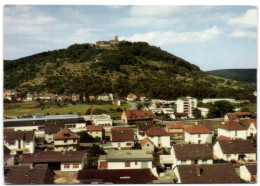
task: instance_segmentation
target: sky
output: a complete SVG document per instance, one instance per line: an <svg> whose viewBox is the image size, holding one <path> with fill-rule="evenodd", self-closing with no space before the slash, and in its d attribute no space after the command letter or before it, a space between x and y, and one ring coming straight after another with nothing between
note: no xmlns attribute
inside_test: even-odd
<svg viewBox="0 0 260 186"><path fill-rule="evenodd" d="M92 5L48 5L5 5L3 17L3 59L15 59L45 51L50 51L56 49L66 48L75 43L94 43L97 41L114 39L116 34L120 40L137 41L145 41L179 57L184 59L193 64L199 66L201 70L209 70L237 68L257 68L257 17L258 11L256 7L252 6L160 6L144 5L146 6L137 5L132 6Z"/></svg>

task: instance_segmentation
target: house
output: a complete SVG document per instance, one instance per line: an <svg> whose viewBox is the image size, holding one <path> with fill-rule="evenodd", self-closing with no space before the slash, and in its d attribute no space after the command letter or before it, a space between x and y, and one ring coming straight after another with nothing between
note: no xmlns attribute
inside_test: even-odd
<svg viewBox="0 0 260 186"><path fill-rule="evenodd" d="M121 117L122 123L126 124L130 124L143 123L150 122L154 119L154 115L152 111L150 110L124 110Z"/></svg>
<svg viewBox="0 0 260 186"><path fill-rule="evenodd" d="M146 131L152 127L156 125L152 124L149 124L145 123L147 124L141 124L137 125L137 137L139 141L145 138L145 131Z"/></svg>
<svg viewBox="0 0 260 186"><path fill-rule="evenodd" d="M138 97L134 94L128 94L127 99L126 97L127 101L128 101L132 102L137 100Z"/></svg>
<svg viewBox="0 0 260 186"><path fill-rule="evenodd" d="M233 121L226 121L228 122L224 122L226 123L222 125L218 128L218 136L224 136L229 137L233 139L247 139L247 131L246 127L243 126L237 122Z"/></svg>
<svg viewBox="0 0 260 186"><path fill-rule="evenodd" d="M38 98L42 100L46 100L47 101L52 99L56 99L57 96L55 94L49 93L42 93L40 94L39 94Z"/></svg>
<svg viewBox="0 0 260 186"><path fill-rule="evenodd" d="M113 94L111 93L107 94L100 94L97 96L97 100L106 101L113 100Z"/></svg>
<svg viewBox="0 0 260 186"><path fill-rule="evenodd" d="M257 179L257 164L247 164L240 166L240 178L245 181L248 182L255 182L257 181L256 177Z"/></svg>
<svg viewBox="0 0 260 186"><path fill-rule="evenodd" d="M77 178L80 182L82 184L149 184L153 183L153 179L154 177L150 170L151 169L130 169L132 170L126 169L118 169L110 170L104 169L106 170L81 170L78 172L78 176Z"/></svg>
<svg viewBox="0 0 260 186"><path fill-rule="evenodd" d="M25 102L26 101L33 101L35 99L36 95L36 94L32 92L28 92L26 96Z"/></svg>
<svg viewBox="0 0 260 186"><path fill-rule="evenodd" d="M5 146L4 147L4 164L3 162L4 166L10 165L14 165L14 155L9 154L11 153L11 150L9 149Z"/></svg>
<svg viewBox="0 0 260 186"><path fill-rule="evenodd" d="M4 99L7 99L11 101L15 99L16 100L21 100L21 93L14 90L4 90L4 91L3 95Z"/></svg>
<svg viewBox="0 0 260 186"><path fill-rule="evenodd" d="M69 101L73 99L69 96L63 95L59 95L58 97L57 95L57 100L60 101Z"/></svg>
<svg viewBox="0 0 260 186"><path fill-rule="evenodd" d="M154 126L152 127L146 131L144 132L147 137L151 140L156 147L161 148L168 148L172 147L170 145L170 137L169 133L166 132L162 127Z"/></svg>
<svg viewBox="0 0 260 186"><path fill-rule="evenodd" d="M53 139L54 141L54 151L76 151L78 147L79 143L79 136L75 134L70 130L66 128L63 129L54 135Z"/></svg>
<svg viewBox="0 0 260 186"><path fill-rule="evenodd" d="M185 128L184 137L185 142L187 143L198 144L202 143L203 144L208 143L212 143L212 135L211 133L205 126L201 125L192 125L192 126Z"/></svg>
<svg viewBox="0 0 260 186"><path fill-rule="evenodd" d="M86 163L87 157L87 152L85 151L66 151L62 152L46 151L41 151L41 152L34 154L25 156L20 162L20 165L30 165L30 167L34 167L38 164L48 164L49 168L53 170L70 171L78 171L83 169Z"/></svg>
<svg viewBox="0 0 260 186"><path fill-rule="evenodd" d="M173 166L181 165L194 164L213 164L213 151L209 145L207 144L174 144L171 149L171 158L173 162Z"/></svg>
<svg viewBox="0 0 260 186"><path fill-rule="evenodd" d="M144 139L140 141L140 146L141 144L142 150L143 150L151 152L155 151L154 150L155 145L154 144L147 136L145 139L144 137Z"/></svg>
<svg viewBox="0 0 260 186"><path fill-rule="evenodd" d="M80 99L80 95L78 94L72 94L71 98L73 102L74 101L79 101Z"/></svg>
<svg viewBox="0 0 260 186"><path fill-rule="evenodd" d="M99 125L103 126L104 130L106 131L110 131L110 130L113 126L113 121L109 115L103 114L101 115L91 115L83 116L85 121L88 123L86 124L93 125Z"/></svg>
<svg viewBox="0 0 260 186"><path fill-rule="evenodd" d="M54 177L55 173L51 170L49 169L48 165L44 164L40 164L42 165L35 165L34 167L26 166L15 165L11 166L5 166L4 169L4 180L5 184L14 184L18 185L25 184L53 184L54 182Z"/></svg>
<svg viewBox="0 0 260 186"><path fill-rule="evenodd" d="M118 150L125 149L131 149L134 145L135 135L133 130L132 129L118 128L112 128L111 130L111 134L110 138L112 142L112 146L115 148L120 149Z"/></svg>
<svg viewBox="0 0 260 186"><path fill-rule="evenodd" d="M143 150L108 150L107 155L101 155L98 161L98 169L110 169L108 170L115 169L148 169L146 168L152 169L152 167L153 155Z"/></svg>
<svg viewBox="0 0 260 186"><path fill-rule="evenodd" d="M10 154L14 155L18 153L29 154L30 154L34 153L35 145L35 136L34 131L7 131L9 132L4 132L4 145L11 150L11 152Z"/></svg>
<svg viewBox="0 0 260 186"><path fill-rule="evenodd" d="M228 113L223 117L223 121L225 122L228 121L237 121L237 122L242 118L248 118L250 119L252 115L252 113L248 112L239 112L235 113Z"/></svg>
<svg viewBox="0 0 260 186"><path fill-rule="evenodd" d="M93 138L97 138L96 137L101 139L102 140L104 136L104 133L103 126L99 125L88 125L87 128L87 133L93 137Z"/></svg>
<svg viewBox="0 0 260 186"><path fill-rule="evenodd" d="M252 138L256 135L257 131L257 120L255 119L248 119L246 120L242 120L241 119L240 124L246 127L247 129L247 137L251 137Z"/></svg>
<svg viewBox="0 0 260 186"><path fill-rule="evenodd" d="M89 100L92 101L96 100L95 99L95 96L89 96Z"/></svg>
<svg viewBox="0 0 260 186"><path fill-rule="evenodd" d="M222 159L226 161L230 161L232 160L239 161L243 161L252 162L256 161L256 150L251 142L247 140L229 140L231 141L225 140L221 140L219 141L218 141L214 144L213 149L214 154L217 158L218 159Z"/></svg>
<svg viewBox="0 0 260 186"><path fill-rule="evenodd" d="M177 178L177 179L173 180L177 183L191 184L194 183L202 183L206 184L207 183L211 184L214 183L239 183L241 182L232 164L204 164L200 165L194 164L192 165L178 165L174 168L174 172Z"/></svg>
<svg viewBox="0 0 260 186"><path fill-rule="evenodd" d="M142 102L146 102L149 101L148 98L144 97L140 97L140 101Z"/></svg>
<svg viewBox="0 0 260 186"><path fill-rule="evenodd" d="M205 126L211 133L212 134L212 138L215 134L215 132L214 127L211 121L209 120L200 120L196 121L196 124Z"/></svg>
<svg viewBox="0 0 260 186"><path fill-rule="evenodd" d="M184 133L185 125L184 127L183 123L167 123L166 126L166 131L170 134L171 138L176 139L184 139Z"/></svg>
<svg viewBox="0 0 260 186"><path fill-rule="evenodd" d="M195 108L197 108L197 100L196 98L188 97L179 97L181 98L177 98L176 102L177 108L177 113L184 113L189 114L187 115L191 118L193 118L193 117L192 113Z"/></svg>

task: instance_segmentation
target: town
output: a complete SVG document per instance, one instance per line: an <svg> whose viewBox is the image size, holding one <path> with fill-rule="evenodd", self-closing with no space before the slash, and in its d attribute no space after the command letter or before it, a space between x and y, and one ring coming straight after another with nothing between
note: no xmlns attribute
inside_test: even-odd
<svg viewBox="0 0 260 186"><path fill-rule="evenodd" d="M4 124L4 179L6 184L102 184L124 184L129 183L133 184L158 183L237 183L256 182L256 165L257 127L256 112L251 112L247 109L233 108L220 116L214 115L213 108L219 105L247 104L248 100L238 100L226 98L219 98L199 100L191 96L180 97L175 100L152 99L130 93L123 99L115 99L112 93L106 93L99 95L84 96L75 94L69 96L49 93L41 93L29 92L23 95L15 90L4 90L5 103L19 102L23 103L34 102L44 103L55 102L62 103L68 101L76 105L81 99L91 105L86 113L47 114L39 113L34 115L12 116L5 115ZM113 117L107 113L95 113L94 104L100 104L101 109L104 104L118 106L126 105L125 109L119 109L120 117ZM226 108L219 107L224 113Z"/></svg>

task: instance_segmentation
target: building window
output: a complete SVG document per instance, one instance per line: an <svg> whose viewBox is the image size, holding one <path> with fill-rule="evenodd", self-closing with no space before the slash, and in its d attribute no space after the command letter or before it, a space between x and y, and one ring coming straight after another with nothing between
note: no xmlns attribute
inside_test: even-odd
<svg viewBox="0 0 260 186"><path fill-rule="evenodd" d="M237 136L237 131L235 131L235 136Z"/></svg>
<svg viewBox="0 0 260 186"><path fill-rule="evenodd" d="M149 146L149 144L146 145Z"/></svg>
<svg viewBox="0 0 260 186"><path fill-rule="evenodd" d="M25 142L25 145L30 145L30 142Z"/></svg>
<svg viewBox="0 0 260 186"><path fill-rule="evenodd" d="M200 138L200 134L198 134L198 138Z"/></svg>
<svg viewBox="0 0 260 186"><path fill-rule="evenodd" d="M79 168L79 164L73 164L73 168Z"/></svg>
<svg viewBox="0 0 260 186"><path fill-rule="evenodd" d="M67 143L68 140L64 140L64 143Z"/></svg>
<svg viewBox="0 0 260 186"><path fill-rule="evenodd" d="M95 133L98 134L98 131Z"/></svg>
<svg viewBox="0 0 260 186"><path fill-rule="evenodd" d="M15 145L15 143L14 142L10 142L9 145Z"/></svg>
<svg viewBox="0 0 260 186"><path fill-rule="evenodd" d="M133 144L129 143L126 143L127 146L131 146Z"/></svg>
<svg viewBox="0 0 260 186"><path fill-rule="evenodd" d="M70 168L70 164L64 164L64 168L67 169L65 168Z"/></svg>
<svg viewBox="0 0 260 186"><path fill-rule="evenodd" d="M138 165L138 162L136 160L135 165Z"/></svg>
<svg viewBox="0 0 260 186"><path fill-rule="evenodd" d="M125 162L125 167L130 167L130 162Z"/></svg>
<svg viewBox="0 0 260 186"><path fill-rule="evenodd" d="M76 141L74 138L73 142L75 143Z"/></svg>
<svg viewBox="0 0 260 186"><path fill-rule="evenodd" d="M181 163L184 164L186 163L186 160L181 160Z"/></svg>

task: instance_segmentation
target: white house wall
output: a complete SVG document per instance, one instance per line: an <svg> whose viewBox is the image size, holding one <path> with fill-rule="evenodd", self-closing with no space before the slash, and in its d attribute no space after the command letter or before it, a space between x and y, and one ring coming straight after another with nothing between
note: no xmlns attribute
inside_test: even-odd
<svg viewBox="0 0 260 186"><path fill-rule="evenodd" d="M233 139L233 138L236 139L240 138L243 139L247 139L247 130L237 130L237 134L236 136L236 131L234 130L230 131L219 128L218 129L218 137L222 135L223 136L229 137Z"/></svg>
<svg viewBox="0 0 260 186"><path fill-rule="evenodd" d="M200 142L201 144L212 143L212 134L190 134L186 132L185 131L184 136L185 142L189 143L190 142L192 144L198 144L199 142L200 139L202 141Z"/></svg>
<svg viewBox="0 0 260 186"><path fill-rule="evenodd" d="M251 175L249 171L248 170L245 165L241 166L240 167L240 178L248 182L252 181L251 180Z"/></svg>

